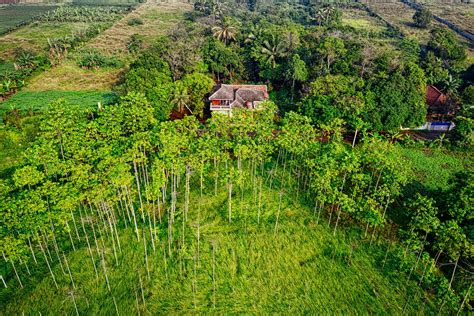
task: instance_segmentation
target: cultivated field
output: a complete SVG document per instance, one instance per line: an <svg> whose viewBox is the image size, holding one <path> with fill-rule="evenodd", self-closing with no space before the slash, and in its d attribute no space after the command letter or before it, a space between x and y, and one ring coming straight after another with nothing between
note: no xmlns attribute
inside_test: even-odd
<svg viewBox="0 0 474 316"><path fill-rule="evenodd" d="M353 27L357 30L379 33L387 30L386 26L378 19L369 15L366 11L355 8L345 8L343 12L342 21L343 24Z"/></svg>
<svg viewBox="0 0 474 316"><path fill-rule="evenodd" d="M102 25L97 23L95 24L79 22L70 23L44 22L34 22L34 23L27 25L1 37L0 38L0 59L11 59L15 49L20 47L26 50L38 53L44 52L47 48L48 44L48 39L53 38L59 38L71 35L86 29L90 26L99 27Z"/></svg>
<svg viewBox="0 0 474 316"><path fill-rule="evenodd" d="M138 33L143 37L146 43L151 43L157 36L162 35L173 28L178 22L183 20L183 14L192 10L192 5L181 2L164 2L157 0L150 0L145 3L119 21L88 44L89 48L96 48L111 54L121 54L125 53L127 45L132 35ZM139 25L128 25L132 19L139 19L144 23Z"/></svg>
<svg viewBox="0 0 474 316"><path fill-rule="evenodd" d="M33 18L55 8L54 6L44 6L40 5L24 6L4 6L0 5L0 35L7 31L21 24L29 22Z"/></svg>
<svg viewBox="0 0 474 316"><path fill-rule="evenodd" d="M413 16L416 11L404 3L398 2L379 2L371 1L368 6L378 14L394 26L399 27L403 34L415 37L423 44L427 44L429 40L431 30L435 27L447 27L443 24L434 20L433 20L430 26L424 29L416 27L413 23ZM451 19L446 16L446 19L454 23L459 22L459 25L470 25L474 19L471 10L466 13L460 14L461 10L461 6L451 6L457 9L451 11L451 17L455 16L459 17L463 16L467 17L466 21L462 20ZM474 59L474 49L473 44L463 37L457 34L458 39L465 44L467 50L468 58L467 62L472 63ZM438 4L434 7L438 10L444 10L444 6L442 4ZM460 24L466 22L467 20L471 20L466 24Z"/></svg>
<svg viewBox="0 0 474 316"><path fill-rule="evenodd" d="M447 20L453 23L462 29L474 33L474 4L460 3L444 3L436 1L420 0L419 3L423 4L423 6L431 10L435 14L442 18Z"/></svg>
<svg viewBox="0 0 474 316"><path fill-rule="evenodd" d="M110 90L119 78L120 73L126 68L127 62L131 57L127 51L127 44L133 34L138 33L143 37L144 45L152 43L159 35L163 35L174 27L180 21L184 18L184 13L191 10L192 6L186 3L167 3L154 0L150 0L119 20L111 27L85 45L85 49L96 49L105 54L118 57L124 61L123 67L119 68L105 68L97 70L86 70L82 69L72 60L65 61L62 66L56 67L36 76L24 90L29 91L62 90L79 90L84 91L95 89L106 91ZM135 18L141 19L143 24L134 26L129 24L128 21Z"/></svg>

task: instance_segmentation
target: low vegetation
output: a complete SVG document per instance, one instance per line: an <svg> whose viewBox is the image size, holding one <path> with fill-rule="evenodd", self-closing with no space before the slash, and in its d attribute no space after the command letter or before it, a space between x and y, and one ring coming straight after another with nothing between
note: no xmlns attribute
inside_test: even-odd
<svg viewBox="0 0 474 316"><path fill-rule="evenodd" d="M42 6L36 5L34 6L0 6L0 34L4 34L10 32L23 25L25 25L36 19L39 16L55 8L51 6Z"/></svg>
<svg viewBox="0 0 474 316"><path fill-rule="evenodd" d="M91 7L83 6L74 7L66 6L62 6L54 10L51 10L39 17L39 21L56 22L82 22L86 23L95 22L111 22L118 19L131 10L129 7L111 7L95 6Z"/></svg>
<svg viewBox="0 0 474 316"><path fill-rule="evenodd" d="M106 68L110 67L112 68L116 68L121 66L121 61L114 57L108 57L101 54L96 50L85 50L80 52L79 51L79 56L77 62L78 66L85 69L93 69Z"/></svg>
<svg viewBox="0 0 474 316"><path fill-rule="evenodd" d="M0 104L0 247L3 257L0 314L79 314L232 313L459 314L472 312L473 212L474 81L466 47L453 32L432 21L425 27L412 24L414 10L403 11L397 19L387 18L377 4L277 3L272 0L227 1L203 0L192 4L149 1L121 18L105 31L94 31L93 27L113 22L85 22L89 31L73 37L56 36L47 51L17 50L13 59L0 63L0 70L16 74L25 71L26 87ZM232 115L220 115L208 106L209 97L219 83L265 85L270 97L254 110L232 107ZM414 132L400 127L417 128L428 119L452 120L457 127L449 133ZM438 113L426 106L427 85L434 85L430 92L444 94L446 112ZM74 11L68 7L61 18L75 19L79 10L108 10L86 7Z"/></svg>

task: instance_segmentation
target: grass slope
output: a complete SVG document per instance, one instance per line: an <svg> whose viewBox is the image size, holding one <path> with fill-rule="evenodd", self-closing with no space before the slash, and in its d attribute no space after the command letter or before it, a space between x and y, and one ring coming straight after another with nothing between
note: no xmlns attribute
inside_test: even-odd
<svg viewBox="0 0 474 316"><path fill-rule="evenodd" d="M449 178L455 173L466 169L474 164L474 156L470 153L454 151L450 151L443 149L415 148L404 147L400 146L402 154L407 160L414 172L415 180L423 184L429 189L443 189L447 188Z"/></svg>
<svg viewBox="0 0 474 316"><path fill-rule="evenodd" d="M95 70L91 70L80 68L77 64L75 60L65 60L60 65L47 70L30 79L27 85L23 90L26 91L33 92L57 90L62 91L71 91L110 90L119 78L120 74L124 69L110 68L102 68Z"/></svg>
<svg viewBox="0 0 474 316"><path fill-rule="evenodd" d="M146 44L150 44L159 36L164 34L175 27L178 23L184 19L184 13L192 10L192 5L179 1L164 2L157 0L149 0L141 5L135 10L117 22L110 28L101 34L95 39L89 43L88 47L98 49L110 54L123 54L127 52L127 45L130 39L133 34L139 34L143 37ZM142 20L143 24L135 26L127 24L129 20L135 18Z"/></svg>
<svg viewBox="0 0 474 316"><path fill-rule="evenodd" d="M44 52L48 46L48 38L60 38L71 35L77 32L85 30L89 26L94 26L98 28L102 28L106 26L106 23L84 23L78 22L70 23L48 22L34 22L34 23L27 25L1 37L0 38L0 58L7 59L12 59L13 55L14 49L20 47L26 50L38 53Z"/></svg>
<svg viewBox="0 0 474 316"><path fill-rule="evenodd" d="M110 90L119 78L121 72L127 67L127 63L132 57L127 51L127 45L130 39L133 34L140 34L143 38L145 45L149 45L160 35L164 34L174 27L180 21L184 20L184 13L192 9L192 7L189 3L175 2L167 3L155 0L150 0L145 3L137 7L137 9L126 15L111 27L104 31L85 45L85 49L96 49L107 55L119 57L125 61L124 66L120 69L114 69L110 68L95 70L94 71L82 69L71 59L64 61L58 66L37 75L28 82L28 86L23 89L27 91L72 90L80 91L97 90ZM128 21L133 18L140 18L144 23L143 25L133 26L128 25Z"/></svg>
<svg viewBox="0 0 474 316"><path fill-rule="evenodd" d="M3 103L0 103L0 113L12 108L23 110L27 110L40 111L48 107L50 103L59 99L63 98L71 104L76 104L88 107L96 107L98 102L102 102L104 104L109 103L110 100L114 98L114 94L106 91L56 91L43 91L39 92L21 91L14 95Z"/></svg>
<svg viewBox="0 0 474 316"><path fill-rule="evenodd" d="M388 314L400 314L407 300L406 312L413 314L433 311L430 302L423 304L421 289L393 270L390 254L387 264L382 268L386 246L371 246L361 239L362 232L341 228L335 238L325 219L318 223L312 209L303 205L291 194L283 196L278 230L275 234L275 221L278 210L278 192L264 189L262 196L262 214L257 224L257 204L251 192L245 192L243 200L237 189L233 201L233 220L230 224L227 219L227 194L224 187L217 197L199 197L198 192L192 191L188 220L183 227L183 204L178 205L175 221L171 258L166 255L168 249L166 223L158 224L158 239L153 250L149 230L143 228L139 242L130 226L119 230L121 250L114 260L113 247L105 232L98 237L100 256L92 245L99 276L97 279L81 232L81 248L67 253L67 259L74 281L73 287L67 272L63 274L51 246L54 274L59 285L56 289L42 257L38 256L39 264L29 263L31 277L22 266L20 274L25 289L20 289L13 275L7 280L9 288L0 290L0 314L74 314L76 306L79 314L115 314L116 306L120 314L193 313L264 313L283 312L287 313ZM200 231L199 261L197 259L197 240L198 212ZM102 228L102 223L96 222L96 233ZM105 268L110 286L109 292L104 274ZM90 228L91 217L87 217L85 226ZM148 253L148 262L144 258L145 246ZM210 183L209 195L214 193ZM103 253L105 260L99 260ZM102 252L102 241L105 246Z"/></svg>

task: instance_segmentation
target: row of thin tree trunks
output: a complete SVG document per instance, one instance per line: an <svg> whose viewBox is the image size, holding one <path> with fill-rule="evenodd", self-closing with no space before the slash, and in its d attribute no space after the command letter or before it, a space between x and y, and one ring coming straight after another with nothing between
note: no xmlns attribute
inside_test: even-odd
<svg viewBox="0 0 474 316"><path fill-rule="evenodd" d="M188 164L181 173L174 165L168 170L163 169L167 181L161 188L161 194L156 194L156 199L150 199L151 184L154 180L148 172L149 166L145 159L137 159L132 162L134 173L135 185L115 187L116 197L112 199L94 201L83 201L76 210L70 210L70 220L65 223L68 240L73 251L87 245L87 250L96 278L104 277L118 315L118 308L110 286L107 271L107 264L119 266L119 256L123 252L117 226L121 223L126 228L133 228L137 241L143 243L146 276L150 280L149 254L160 252L165 264L174 253L176 222L181 181L184 177L183 209L181 232L182 238L178 243L183 246L186 240L186 225L190 209L190 189L192 177L198 177L200 197L204 196L204 166L195 171ZM245 160L240 159L223 161L215 156L211 163L214 168L214 194L219 195L222 188L227 188L228 210L228 221L232 222L235 215L233 196L239 194L233 190L240 190L240 211L242 212L244 192L251 192L253 203L257 208L257 223L260 224L262 207L262 194L264 186L272 190L277 184L275 200L279 201L275 220L274 233L278 233L283 197L290 194L310 200L309 179L310 173L292 162L294 157L285 150L280 148L278 155L271 168L266 168L266 161L257 159ZM32 242L29 238L29 246L34 263L39 264L39 257L43 258L54 284L58 288L56 278L52 268L53 264L59 264L62 273L68 276L74 289L76 285L65 253L58 243L54 224L51 222L51 231L39 231ZM334 232L335 236L341 217L341 206L337 204L328 205L314 201L314 215L318 224L323 214L328 212L328 225L330 226L335 215ZM238 175L248 175L250 188L243 183L237 184L232 176L226 176L224 185L221 180L223 172L228 172L230 167L236 167ZM193 211L197 208L197 226L196 231L197 241L196 252L194 257L195 265L200 263L200 214L202 205L198 204L193 206ZM167 224L167 241L160 241L158 235L158 226ZM136 290L137 304L139 291L144 305L143 282L140 272L137 270L140 291ZM15 262L10 261L19 286L24 287ZM111 263L106 261L107 245L112 245L113 259ZM380 170L373 190L376 191L380 180ZM24 265L28 275L30 270L27 261L19 263ZM370 240L372 242L377 234L374 226ZM345 172L340 190L342 192L346 183ZM417 268L421 252L410 274ZM383 215L384 219L390 198L388 198ZM369 224L367 224L364 237L368 236ZM76 301L72 292L75 309L78 314ZM425 265L420 285L427 270ZM384 265L390 248L387 247ZM212 245L213 257L216 245ZM450 286L452 282L456 268L454 268ZM7 282L2 278L5 288ZM223 164L226 170L220 170ZM162 243L167 245L159 249ZM247 168L242 166L246 162Z"/></svg>

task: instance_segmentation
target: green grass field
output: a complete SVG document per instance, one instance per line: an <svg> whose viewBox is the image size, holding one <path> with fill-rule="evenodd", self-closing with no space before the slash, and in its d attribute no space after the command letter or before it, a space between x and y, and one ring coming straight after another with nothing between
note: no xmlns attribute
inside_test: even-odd
<svg viewBox="0 0 474 316"><path fill-rule="evenodd" d="M0 58L7 59L11 59L13 54L14 49L20 47L26 50L32 51L36 53L45 52L48 47L48 38L61 38L65 36L69 36L77 32L85 30L88 27L92 25L98 27L103 28L107 25L104 23L81 23L77 22L73 23L43 22L35 22L20 28L10 33L0 37Z"/></svg>
<svg viewBox="0 0 474 316"><path fill-rule="evenodd" d="M361 30L371 32L382 32L386 30L386 26L380 21L373 17L369 16L367 12L357 9L352 9L348 8L343 10L342 23L343 25L347 25L352 27L357 30Z"/></svg>
<svg viewBox="0 0 474 316"><path fill-rule="evenodd" d="M122 5L134 5L140 3L140 1L138 0L74 0L71 2L75 5L103 5L108 6L113 5L111 6Z"/></svg>
<svg viewBox="0 0 474 316"><path fill-rule="evenodd" d="M55 8L54 6L39 5L29 6L23 6L20 5L16 6L0 6L0 34L1 34L23 23L29 22L35 17Z"/></svg>
<svg viewBox="0 0 474 316"><path fill-rule="evenodd" d="M444 149L413 148L401 147L402 154L407 160L407 162L414 172L414 180L418 181L430 189L445 189L448 185L448 181L451 175L455 173L466 169L474 164L474 158L471 153L452 151Z"/></svg>
<svg viewBox="0 0 474 316"><path fill-rule="evenodd" d="M98 102L105 104L114 98L114 94L110 92L98 91L45 91L37 92L21 91L6 101L0 104L0 113L10 109L14 108L26 111L31 110L36 111L40 111L44 109L52 102L58 99L63 98L71 104L75 104L82 105L86 107L96 107Z"/></svg>
<svg viewBox="0 0 474 316"><path fill-rule="evenodd" d="M38 256L38 264L29 261L30 276L22 266L19 273L24 289L19 289L18 281L13 277L7 280L9 288L0 290L1 314L73 314L77 313L106 315L115 314L115 303L121 314L230 313L268 314L275 313L320 314L401 314L407 300L406 313L413 314L434 312L429 300L423 305L424 294L415 281L407 283L407 276L394 270L390 251L386 265L382 268L386 245L370 245L362 239L361 231L340 229L335 238L322 216L319 224L312 208L302 205L291 193L283 197L277 233L275 223L278 206L278 192L264 189L262 196L260 223L257 222L257 207L251 192L246 192L242 200L239 193L235 192L232 224L227 221L227 193L224 187L217 196L213 196L213 186L209 184L208 195L201 198L196 190L192 190L187 222L183 225L183 195L179 195L179 203L175 220L175 239L171 246L172 252L168 254L167 226L157 218L157 239L152 244L149 230L143 225L139 242L131 226L119 228L120 251L116 242L117 257L114 256L114 246L99 222L94 223L99 247L93 246L92 251L98 273L96 277L83 233L80 241L75 240L77 251L70 251L66 256L73 282L68 272L63 273L51 247L53 273L58 284L57 290L42 257ZM86 229L92 229L91 222L86 220ZM63 257L63 268L68 271ZM199 229L199 255L198 250L198 225Z"/></svg>

